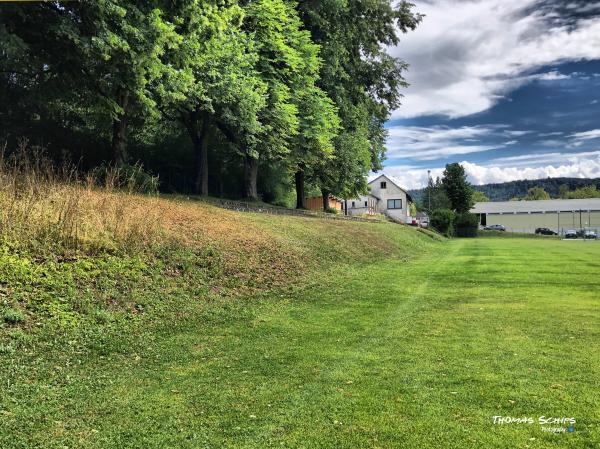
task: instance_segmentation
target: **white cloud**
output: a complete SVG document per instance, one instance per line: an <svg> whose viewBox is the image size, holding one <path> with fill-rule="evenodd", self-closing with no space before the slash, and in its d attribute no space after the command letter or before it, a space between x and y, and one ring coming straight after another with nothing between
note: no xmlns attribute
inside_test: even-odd
<svg viewBox="0 0 600 449"><path fill-rule="evenodd" d="M550 71L552 72L542 73L544 74L534 75L533 77L539 80L546 81L553 81L569 79L572 77L569 75L563 74L557 71Z"/></svg>
<svg viewBox="0 0 600 449"><path fill-rule="evenodd" d="M564 132L559 131L557 132L540 133L538 134L541 138L542 137L560 136L564 134Z"/></svg>
<svg viewBox="0 0 600 449"><path fill-rule="evenodd" d="M393 127L388 130L389 134L387 145L388 149L387 154L388 159L399 158L409 158L415 160L433 160L455 155L461 155L489 151L517 143L516 141L494 144L482 144L481 139L487 138L499 132L503 132L504 125L479 125L477 126L467 126L456 128L452 128L444 126L421 127L415 126L403 126Z"/></svg>
<svg viewBox="0 0 600 449"><path fill-rule="evenodd" d="M505 130L504 133L506 135L514 137L519 137L532 133L532 131L518 130Z"/></svg>
<svg viewBox="0 0 600 449"><path fill-rule="evenodd" d="M470 182L475 185L491 183L499 183L517 180L530 179L540 179L551 177L600 178L600 150L577 154L551 153L519 156L500 159L493 161L488 165L480 165L466 161L460 162L464 167ZM405 188L412 189L421 188L427 185L427 169L410 166L393 166L387 168L383 171L398 179ZM433 178L442 175L444 169L440 167L430 169Z"/></svg>
<svg viewBox="0 0 600 449"><path fill-rule="evenodd" d="M491 160L488 164L490 165L503 167L504 166L533 166L545 164L564 164L568 162L576 162L579 160L593 158L600 155L600 151L587 151L589 152L569 153L562 152L540 153L528 154L513 156L502 157Z"/></svg>
<svg viewBox="0 0 600 449"><path fill-rule="evenodd" d="M428 177L427 169L420 168L416 168L412 166L407 166L402 165L398 166L387 167L381 172L391 176L398 180L401 186L407 189L418 189L426 186L428 181L427 175ZM431 175L434 179L441 176L443 172L444 168L435 168L431 170Z"/></svg>
<svg viewBox="0 0 600 449"><path fill-rule="evenodd" d="M589 131L576 133L570 136L572 137L577 141L585 141L600 138L600 129L594 129L596 130L591 130Z"/></svg>
<svg viewBox="0 0 600 449"><path fill-rule="evenodd" d="M485 111L514 89L535 79L545 82L555 82L569 77L554 71L544 74L530 75L541 67L570 61L600 59L600 18L587 18L568 24L552 19L548 9L535 8L537 0L432 0L416 2L418 11L427 15L417 30L404 36L399 47L391 49L392 53L407 61L410 65L407 78L411 85L406 91L403 106L392 115L396 118L403 118L437 114L455 118Z"/></svg>
<svg viewBox="0 0 600 449"><path fill-rule="evenodd" d="M537 167L516 167L482 166L464 161L463 164L470 180L474 184L480 184L511 181L525 179L536 179L560 177L591 178L600 176L600 156L593 158L584 158L574 157L562 164L550 164Z"/></svg>

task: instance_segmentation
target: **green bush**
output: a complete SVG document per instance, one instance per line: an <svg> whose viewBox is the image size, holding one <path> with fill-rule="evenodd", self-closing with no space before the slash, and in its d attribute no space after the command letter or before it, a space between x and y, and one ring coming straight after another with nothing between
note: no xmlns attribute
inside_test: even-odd
<svg viewBox="0 0 600 449"><path fill-rule="evenodd" d="M433 228L439 232L449 237L454 234L454 225L456 214L452 210L448 209L438 209L433 212L430 219L430 223Z"/></svg>
<svg viewBox="0 0 600 449"><path fill-rule="evenodd" d="M457 214L454 223L455 232L456 236L461 237L476 237L478 233L479 219L477 215L467 212L465 213Z"/></svg>
<svg viewBox="0 0 600 449"><path fill-rule="evenodd" d="M125 190L132 192L146 194L154 194L158 193L159 183L159 178L145 171L143 167L139 162L133 165L126 164L120 167L116 167L109 165L102 165L96 168L93 172L94 181L99 185L104 187Z"/></svg>
<svg viewBox="0 0 600 449"><path fill-rule="evenodd" d="M25 321L25 315L20 311L15 309L9 308L10 309L6 309L3 313L3 320L8 323L11 324L17 324L22 322Z"/></svg>

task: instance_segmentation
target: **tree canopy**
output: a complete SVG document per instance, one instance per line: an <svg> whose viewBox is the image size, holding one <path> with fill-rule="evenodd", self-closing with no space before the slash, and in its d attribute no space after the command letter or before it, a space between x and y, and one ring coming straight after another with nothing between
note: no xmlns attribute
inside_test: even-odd
<svg viewBox="0 0 600 449"><path fill-rule="evenodd" d="M285 201L295 180L298 207L303 207L305 184L325 195L352 196L365 192L368 171L380 169L385 156L386 124L392 110L399 107L407 64L387 53L388 46L399 44L400 35L414 29L422 19L410 3L390 1L328 0L193 0L132 2L121 0L70 2L8 3L0 5L0 138L10 149L25 138L31 146L43 147L54 159L74 162L84 169L91 169L104 161L123 166L139 162L161 178L161 188L169 190Z"/></svg>
<svg viewBox="0 0 600 449"><path fill-rule="evenodd" d="M527 194L524 199L527 200L549 200L550 196L543 188L539 187L533 187L529 189Z"/></svg>
<svg viewBox="0 0 600 449"><path fill-rule="evenodd" d="M447 164L443 174L442 182L442 186L448 198L452 210L459 213L464 213L469 212L473 205L473 190L467 179L464 167L457 163L453 163L451 164Z"/></svg>

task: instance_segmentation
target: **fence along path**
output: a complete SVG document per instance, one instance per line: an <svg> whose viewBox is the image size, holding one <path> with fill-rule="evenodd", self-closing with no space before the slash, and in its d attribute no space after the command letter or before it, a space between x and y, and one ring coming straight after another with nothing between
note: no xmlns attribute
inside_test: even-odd
<svg viewBox="0 0 600 449"><path fill-rule="evenodd" d="M376 219L366 219L366 218L335 214L309 210L290 209L288 208L255 204L241 201L213 198L194 198L194 200L208 203L225 209L243 212L249 212L270 214L277 215L288 215L337 220L356 221L361 222L380 223L384 220Z"/></svg>

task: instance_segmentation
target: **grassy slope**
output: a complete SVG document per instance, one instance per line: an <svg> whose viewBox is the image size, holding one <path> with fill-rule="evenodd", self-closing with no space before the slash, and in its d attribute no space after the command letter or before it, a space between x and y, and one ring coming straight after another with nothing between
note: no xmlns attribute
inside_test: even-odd
<svg viewBox="0 0 600 449"><path fill-rule="evenodd" d="M98 229L101 217L91 206L81 210L81 227L88 229L85 241L75 249L61 244L65 240L48 238L50 225L33 223L25 235L37 238L20 238L16 231L0 239L0 311L4 320L0 324L0 377L4 387L0 392L0 447L55 446L64 431L66 440L77 447L84 432L79 426L69 430L69 415L80 412L84 395L103 387L127 367L121 365L154 348L151 343L164 344L166 338L191 324L210 330L223 321L244 321L264 301L292 294L304 285L327 279L329 271L346 264L358 265L389 257L407 258L433 246L434 240L408 229L385 223L373 224L236 213L196 203L88 192L84 204L103 205L110 222ZM107 365L99 373L94 371L106 360ZM120 224L119 234L110 231L115 229L114 223ZM144 232L144 240L137 237L140 227ZM145 221L160 224L149 229ZM109 217L115 209L124 211ZM48 206L40 202L37 209Z"/></svg>
<svg viewBox="0 0 600 449"><path fill-rule="evenodd" d="M88 301L95 306L75 312L76 328L68 330L41 308L27 307L28 320L19 327L5 326L3 348L0 447L243 447L352 448L529 447L534 448L595 447L598 442L600 354L597 309L600 284L597 275L600 246L595 243L542 240L483 239L436 242L412 230L394 225L330 222L319 220L237 214L209 208L190 209L187 205L165 204L167 228L186 237L185 243L163 248L159 256L102 256L84 260L92 265L104 263L95 281L76 276L72 285L78 293L90 289ZM565 435L543 434L537 426L493 426L491 416L576 416L576 432ZM47 285L44 276L13 289L12 294L47 291L49 301L63 284ZM58 264L70 273L80 260ZM65 295L65 311L79 302ZM17 272L7 265L5 251L2 273ZM130 273L118 282L116 274Z"/></svg>

